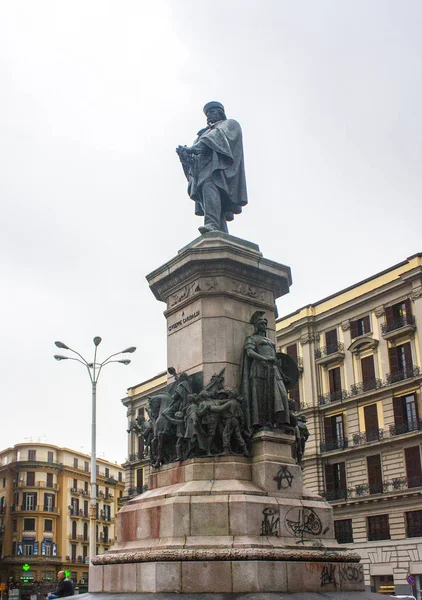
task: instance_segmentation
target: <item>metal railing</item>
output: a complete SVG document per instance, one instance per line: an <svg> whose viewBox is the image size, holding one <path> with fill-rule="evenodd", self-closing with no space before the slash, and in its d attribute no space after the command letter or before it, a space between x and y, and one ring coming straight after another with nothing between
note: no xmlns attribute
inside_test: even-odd
<svg viewBox="0 0 422 600"><path fill-rule="evenodd" d="M345 489L341 489L326 491L324 495L327 501L334 501L344 499L355 499L364 498L371 495L395 493L399 491L422 487L422 474L414 477L407 477L395 478L390 481L385 481L375 484L368 484L370 483L361 484Z"/></svg>
<svg viewBox="0 0 422 600"><path fill-rule="evenodd" d="M418 376L420 374L420 370L419 366L411 366L413 367L398 370L390 373L386 373L386 383L391 384L400 381Z"/></svg>
<svg viewBox="0 0 422 600"><path fill-rule="evenodd" d="M128 495L131 496L138 495L146 491L147 487L145 484L144 486L140 486L131 488L128 490Z"/></svg>
<svg viewBox="0 0 422 600"><path fill-rule="evenodd" d="M133 453L129 455L128 462L134 462L138 460L142 460L145 458L145 454L143 453L139 453L139 452L137 453Z"/></svg>
<svg viewBox="0 0 422 600"><path fill-rule="evenodd" d="M315 359L319 359L336 353L339 352L344 352L344 343L340 342L339 342L325 346L318 348L315 349L314 353Z"/></svg>
<svg viewBox="0 0 422 600"><path fill-rule="evenodd" d="M332 440L328 442L324 441L320 443L320 449L321 453L328 452L341 449L345 449L348 448L348 438L344 437L346 438L341 438L337 440Z"/></svg>
<svg viewBox="0 0 422 600"><path fill-rule="evenodd" d="M415 326L415 317L412 315L406 315L408 316L397 317L393 319L387 321L381 324L381 333L384 335L392 331L408 326Z"/></svg>
<svg viewBox="0 0 422 600"><path fill-rule="evenodd" d="M48 512L58 514L59 512L59 507L54 507L47 505L24 505L24 504L17 506L14 503L11 507L11 511L32 512Z"/></svg>
<svg viewBox="0 0 422 600"><path fill-rule="evenodd" d="M422 430L422 420L420 419L413 423L406 423L390 425L390 435L391 437L404 434Z"/></svg>
<svg viewBox="0 0 422 600"><path fill-rule="evenodd" d="M322 405L333 402L340 401L349 397L349 394L347 390L340 389L335 391L326 393L319 396L318 399L318 405Z"/></svg>
<svg viewBox="0 0 422 600"><path fill-rule="evenodd" d="M384 386L382 379L376 377L375 379L359 382L351 385L350 391L350 395L352 396L369 391L379 389Z"/></svg>
<svg viewBox="0 0 422 600"><path fill-rule="evenodd" d="M384 439L384 429L373 429L375 430L370 430L366 432L362 432L353 434L352 439L354 446L358 446L382 440Z"/></svg>

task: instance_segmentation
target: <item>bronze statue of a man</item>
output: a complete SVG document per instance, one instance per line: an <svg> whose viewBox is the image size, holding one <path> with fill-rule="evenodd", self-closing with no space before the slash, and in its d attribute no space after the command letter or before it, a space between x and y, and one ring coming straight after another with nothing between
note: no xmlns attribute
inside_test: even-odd
<svg viewBox="0 0 422 600"><path fill-rule="evenodd" d="M285 354L277 353L274 342L267 337L267 327L268 323L263 311L256 311L249 322L254 326L254 333L246 338L244 345L244 355L241 386L244 399L244 407L247 429L251 432L261 427L275 427L284 431L293 432L290 421L289 401L286 386L295 383L297 368L293 360ZM290 370L287 374L285 366Z"/></svg>
<svg viewBox="0 0 422 600"><path fill-rule="evenodd" d="M195 214L204 216L204 225L198 228L202 235L211 231L228 232L227 221L233 220L235 214L242 213L242 207L247 204L247 194L243 153L242 132L239 123L232 119L227 119L223 105L218 102L209 102L204 107L204 112L207 118L207 127L199 131L196 139L191 147L179 146L176 150L182 163L183 168L188 181L188 194L195 202Z"/></svg>

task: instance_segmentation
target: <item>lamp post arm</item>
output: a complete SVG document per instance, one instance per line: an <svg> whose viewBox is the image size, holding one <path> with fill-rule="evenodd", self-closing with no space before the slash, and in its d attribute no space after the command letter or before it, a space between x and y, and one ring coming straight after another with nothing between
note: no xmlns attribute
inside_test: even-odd
<svg viewBox="0 0 422 600"><path fill-rule="evenodd" d="M80 353L73 349L69 347L67 347L67 349L75 354L80 357L81 360L87 367L88 363L86 360ZM72 360L76 360L78 359L74 359Z"/></svg>

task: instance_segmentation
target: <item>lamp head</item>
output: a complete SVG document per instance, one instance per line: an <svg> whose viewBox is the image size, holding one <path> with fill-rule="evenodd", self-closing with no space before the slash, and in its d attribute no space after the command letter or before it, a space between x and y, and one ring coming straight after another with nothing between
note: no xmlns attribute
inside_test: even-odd
<svg viewBox="0 0 422 600"><path fill-rule="evenodd" d="M96 346L97 346L101 343L102 339L101 337L97 336L95 337L94 337L93 341L95 345Z"/></svg>
<svg viewBox="0 0 422 600"><path fill-rule="evenodd" d="M61 355L54 355L54 357L57 361L66 360L68 359L68 357Z"/></svg>
<svg viewBox="0 0 422 600"><path fill-rule="evenodd" d="M131 360L127 359L122 360L116 361L122 364L127 365L131 363Z"/></svg>
<svg viewBox="0 0 422 600"><path fill-rule="evenodd" d="M69 349L69 347L67 345L60 341L55 341L56 348L57 347L63 349Z"/></svg>
<svg viewBox="0 0 422 600"><path fill-rule="evenodd" d="M132 347L134 346L130 347L129 347L122 351L121 353L132 353L136 351L136 347Z"/></svg>

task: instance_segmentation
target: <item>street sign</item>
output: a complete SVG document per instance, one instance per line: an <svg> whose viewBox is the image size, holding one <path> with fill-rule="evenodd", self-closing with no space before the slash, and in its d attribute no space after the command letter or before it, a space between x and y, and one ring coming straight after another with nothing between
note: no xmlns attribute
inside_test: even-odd
<svg viewBox="0 0 422 600"><path fill-rule="evenodd" d="M415 583L415 576L409 574L407 577L407 580L408 584L413 586Z"/></svg>

